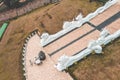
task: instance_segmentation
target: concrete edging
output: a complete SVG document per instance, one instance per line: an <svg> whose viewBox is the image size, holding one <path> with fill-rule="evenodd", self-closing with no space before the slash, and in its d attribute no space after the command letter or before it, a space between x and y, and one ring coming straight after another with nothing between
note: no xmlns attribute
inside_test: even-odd
<svg viewBox="0 0 120 80"><path fill-rule="evenodd" d="M26 62L26 56L27 46L29 41L34 35L38 34L38 32L37 34L38 30L35 30L31 32L26 38L24 42L24 44L22 48L22 59L23 71L23 75L25 78L25 80L27 79L27 75Z"/></svg>

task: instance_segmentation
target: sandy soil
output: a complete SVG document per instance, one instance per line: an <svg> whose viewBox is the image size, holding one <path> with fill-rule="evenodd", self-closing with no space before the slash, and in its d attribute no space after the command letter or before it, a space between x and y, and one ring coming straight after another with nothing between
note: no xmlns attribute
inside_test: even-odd
<svg viewBox="0 0 120 80"><path fill-rule="evenodd" d="M72 20L79 12L81 12L85 15L93 11L100 6L102 5L95 2L91 3L87 2L90 0L63 0L63 1L57 4L51 4L45 7L40 8L26 15L20 17L14 20L10 21L10 23L1 42L0 43L0 79L3 80L22 80L23 77L22 76L21 58L21 53L22 47L24 40L29 33L35 29L39 29L39 30L41 33L45 31L50 33L52 34L57 32L62 29L63 20L64 21Z"/></svg>

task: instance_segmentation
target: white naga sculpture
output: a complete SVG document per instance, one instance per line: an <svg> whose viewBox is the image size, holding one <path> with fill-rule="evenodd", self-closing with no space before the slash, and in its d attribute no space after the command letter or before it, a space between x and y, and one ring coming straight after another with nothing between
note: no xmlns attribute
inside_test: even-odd
<svg viewBox="0 0 120 80"><path fill-rule="evenodd" d="M120 37L120 30L119 30L113 34L110 35L109 30L108 32L105 28L100 34L100 37L96 40L94 40L90 41L90 42L87 47L88 48L84 50L78 54L73 56L67 56L65 55L61 56L58 60L58 64L54 67L56 67L58 71L61 71L65 69L73 64L78 61L85 57L94 51L97 55L98 54L102 53L102 45L105 45L109 43L115 39L119 37Z"/></svg>
<svg viewBox="0 0 120 80"><path fill-rule="evenodd" d="M74 19L77 21L82 21L83 17L82 13L81 13Z"/></svg>
<svg viewBox="0 0 120 80"><path fill-rule="evenodd" d="M43 43L49 38L49 34L47 33L43 33L41 37L41 45L45 45Z"/></svg>
<svg viewBox="0 0 120 80"><path fill-rule="evenodd" d="M97 41L94 40L90 42L89 43L87 47L89 49L92 51L93 51L98 54L101 53L102 53L102 49L101 45L99 45Z"/></svg>
<svg viewBox="0 0 120 80"><path fill-rule="evenodd" d="M81 25L84 24L84 23L89 21L93 18L107 9L111 6L115 4L117 1L118 0L109 0L105 5L99 8L94 12L89 14L85 17L83 18L82 14L81 13L74 19L72 20L74 21L68 22L70 21L65 21L63 25L63 29L57 33L52 35L48 35L48 37L47 38L41 37L41 41L42 39L41 44L43 46L44 46L48 44L58 38L73 30L76 28L83 26ZM42 34L43 37L45 34Z"/></svg>

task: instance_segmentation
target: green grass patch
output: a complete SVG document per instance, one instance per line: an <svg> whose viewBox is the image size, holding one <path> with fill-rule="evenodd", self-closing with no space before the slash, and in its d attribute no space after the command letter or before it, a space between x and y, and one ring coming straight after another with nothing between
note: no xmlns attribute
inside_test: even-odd
<svg viewBox="0 0 120 80"><path fill-rule="evenodd" d="M1 40L4 34L4 33L8 26L8 22L5 22L0 29L0 40Z"/></svg>

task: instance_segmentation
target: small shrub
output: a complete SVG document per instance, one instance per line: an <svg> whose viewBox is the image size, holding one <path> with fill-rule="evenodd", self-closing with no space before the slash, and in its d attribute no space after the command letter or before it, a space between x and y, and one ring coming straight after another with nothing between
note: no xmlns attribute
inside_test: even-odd
<svg viewBox="0 0 120 80"><path fill-rule="evenodd" d="M43 22L40 22L40 26L43 28L45 28L45 26Z"/></svg>

